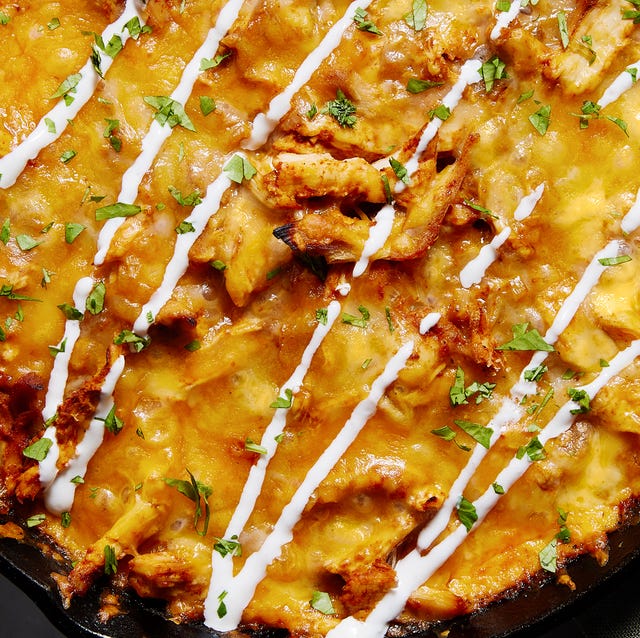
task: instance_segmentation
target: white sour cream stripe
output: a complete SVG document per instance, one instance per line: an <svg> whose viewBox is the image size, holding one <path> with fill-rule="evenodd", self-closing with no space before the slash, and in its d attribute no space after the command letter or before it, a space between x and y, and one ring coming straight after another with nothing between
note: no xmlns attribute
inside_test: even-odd
<svg viewBox="0 0 640 638"><path fill-rule="evenodd" d="M68 375L68 368L72 352L76 342L80 335L80 324L79 320L66 319L63 338L57 347L58 352L55 357L53 366L50 376L42 415L45 422L54 417L59 406L62 402ZM42 485L49 485L54 479L57 473L56 463L59 457L59 449L57 443L57 434L55 425L48 425L42 438L47 438L52 441L52 445L44 459L39 462L39 477ZM85 307L87 298L93 286L93 280L87 277L79 280L75 287L73 297L74 307L82 311Z"/></svg>
<svg viewBox="0 0 640 638"><path fill-rule="evenodd" d="M430 578L456 550L467 537L466 527L458 525L455 530L424 556L416 548L396 564L397 585L379 601L365 621L360 621L352 617L343 620L327 634L327 638L383 638L390 624L403 610L411 594ZM640 340L636 340L612 359L609 368L604 368L595 380L582 388L593 399L599 390L615 376L618 375L640 355ZM543 445L570 428L576 416L570 413L577 405L572 401L567 401L556 413L552 419L538 436ZM514 458L498 475L495 482L502 486L506 493L523 475L533 463L526 458ZM479 517L473 527L480 525L502 496L490 487L473 504Z"/></svg>
<svg viewBox="0 0 640 638"><path fill-rule="evenodd" d="M464 288L470 288L472 285L480 283L485 274L487 269L496 261L499 249L506 241L511 233L511 229L508 225L486 245L481 248L477 257L469 262L462 270L459 277L461 284ZM521 221L527 218L533 211L544 191L544 184L541 184L531 193L521 199L514 213L514 219Z"/></svg>
<svg viewBox="0 0 640 638"><path fill-rule="evenodd" d="M190 97L195 83L201 71L200 67L201 59L213 57L218 49L220 41L226 34L236 19L243 4L243 0L229 0L222 9L216 21L215 26L211 28L205 40L185 67L179 83L170 96L174 100L184 105ZM170 126L161 124L154 118L149 130L143 139L141 153L123 175L120 193L118 197L119 202L133 204L136 200L140 184L145 174L151 167L163 144L170 136L173 130ZM94 261L97 266L103 263L115 233L127 218L120 217L107 220L101 230L98 240L98 248Z"/></svg>
<svg viewBox="0 0 640 638"><path fill-rule="evenodd" d="M521 8L521 4L520 0L512 0L508 11L504 12L498 12L496 15L496 21L489 37L493 40L499 38L503 30L505 30L518 15Z"/></svg>
<svg viewBox="0 0 640 638"><path fill-rule="evenodd" d="M386 204L377 214L359 259L353 269L353 277L359 277L364 273L372 256L384 246L391 232L395 213L393 204ZM466 87L481 80L479 72L482 64L479 60L472 59L465 62L461 68L459 76L456 82L442 100L442 104L452 112L459 103ZM437 133L443 122L440 118L434 117L424 130L414 153L405 164L408 179L418 170L419 162L424 152ZM400 192L407 187L402 181L397 181L395 188L395 192Z"/></svg>
<svg viewBox="0 0 640 638"><path fill-rule="evenodd" d="M640 189L639 189L636 196L636 200L621 222L621 228L624 233L630 233L637 229L640 225Z"/></svg>
<svg viewBox="0 0 640 638"><path fill-rule="evenodd" d="M184 103L188 99L197 78L201 58L215 54L220 40L226 33L237 16L243 0L231 0L222 9L214 26L209 32L207 38L184 69L180 84L172 94L171 98ZM142 143L142 151L136 160L123 177L119 201L131 203L135 200L140 182L172 130L169 126L161 127L154 118L150 129ZM43 414L45 421L53 415L63 400L68 374L68 366L80 329L78 322L67 321L65 327L65 350L57 355L49 380L47 397ZM43 436L52 440L52 445L45 459L40 462L40 482L48 486L55 478L58 473L56 465L59 457L55 426L48 426ZM108 220L100 233L98 241L98 251L93 259L96 265L103 263L114 234L125 218L120 218L113 220ZM83 278L76 284L76 291L85 290L87 295L90 291L89 282L94 283L90 278ZM87 300L74 299L75 308L83 309ZM107 55L101 68L106 69L112 60ZM127 6L136 4L129 0ZM180 257L176 257L173 261L177 263ZM116 222L114 226L109 223Z"/></svg>
<svg viewBox="0 0 640 638"><path fill-rule="evenodd" d="M620 73L617 77L605 91L597 103L602 109L618 99L627 91L631 89L637 82L632 74L634 71L636 76L640 75L640 60L631 65L624 71Z"/></svg>
<svg viewBox="0 0 640 638"><path fill-rule="evenodd" d="M277 437L284 432L289 408L277 408L272 420L265 430L260 443L266 450L251 468L241 494L239 502L225 531L224 538L229 539L242 533L261 492L268 466L277 449ZM290 377L283 385L280 391L280 396L286 396L287 390L291 391L294 400L301 387L315 354L329 332L340 313L341 307L340 302L332 301L327 308L326 322L317 324L311 339L304 351L300 362ZM229 553L224 556L213 550L212 555L212 576L216 583L227 583L233 578L233 556Z"/></svg>
<svg viewBox="0 0 640 638"><path fill-rule="evenodd" d="M291 108L291 101L296 93L309 81L313 74L326 59L339 45L346 30L353 23L353 19L356 9L365 9L370 5L372 0L355 0L349 6L342 17L330 28L320 43L305 59L297 70L291 83L278 95L270 101L269 109L266 114L261 113L255 117L252 128L252 134L243 146L248 150L256 150L263 145L280 121Z"/></svg>
<svg viewBox="0 0 640 638"><path fill-rule="evenodd" d="M231 181L223 171L209 186L206 194L201 203L194 207L191 213L185 220L193 225L193 231L178 234L175 245L173 254L165 270L160 287L155 290L150 299L143 307L133 326L133 331L142 336L146 335L150 324L148 314L154 319L162 308L169 300L179 280L187 270L189 262L189 251L204 230L209 220L219 209L222 197L231 185Z"/></svg>
<svg viewBox="0 0 640 638"><path fill-rule="evenodd" d="M617 256L621 247L619 242L612 241L595 255L572 291L564 300L552 324L545 334L544 340L552 346L569 324L588 295L597 284L606 267L599 262L600 258ZM502 434L506 425L519 421L525 415L520 403L525 395L535 395L537 386L536 382L526 380L524 376L527 370L534 369L545 361L550 353L539 350L533 354L529 364L522 369L518 381L510 391L510 396L504 400L498 412L486 426L493 430L489 446L490 450ZM458 499L489 450L477 444L468 462L454 482L447 497L436 515L421 532L418 539L418 549L425 550L444 531Z"/></svg>
<svg viewBox="0 0 640 638"><path fill-rule="evenodd" d="M88 60L79 72L83 76L75 88L75 92L68 94L74 99L68 106L63 99L59 99L56 105L39 122L36 127L23 142L6 155L0 159L0 188L8 188L14 184L29 161L36 158L40 151L60 137L68 125L93 95L101 78L95 69L92 62ZM116 21L106 27L102 34L103 42L108 43L114 35L118 35L124 45L131 36L124 26L127 22L136 17L144 24L143 16L138 12L136 0L127 0L123 13ZM101 58L100 70L105 75L113 63L113 58L105 54ZM54 122L53 133L46 120Z"/></svg>
<svg viewBox="0 0 640 638"><path fill-rule="evenodd" d="M464 267L460 273L459 277L462 287L469 289L472 285L480 283L489 267L496 261L499 249L506 241L511 233L511 229L508 225L499 234L495 235L489 244L485 245L480 249L479 254Z"/></svg>
<svg viewBox="0 0 640 638"><path fill-rule="evenodd" d="M240 572L228 583L213 582L210 588L205 603L205 625L217 630L226 631L235 629L240 622L243 611L252 598L258 583L264 578L268 565L280 555L283 546L291 540L293 535L292 531L313 493L353 442L364 426L375 413L379 402L388 388L397 378L413 351L414 345L412 341L404 344L390 360L383 371L372 384L370 394L357 405L342 429L323 452L306 476L289 503L283 509L281 515L261 547L249 557ZM217 610L222 596L226 607L226 615L219 619Z"/></svg>
<svg viewBox="0 0 640 638"><path fill-rule="evenodd" d="M113 364L102 386L100 399L97 410L82 439L76 448L74 456L44 492L45 505L49 511L58 514L71 510L77 485L72 479L77 476L84 478L89 462L102 443L104 437L105 419L114 405L113 394L116 384L124 369L125 358L121 354Z"/></svg>

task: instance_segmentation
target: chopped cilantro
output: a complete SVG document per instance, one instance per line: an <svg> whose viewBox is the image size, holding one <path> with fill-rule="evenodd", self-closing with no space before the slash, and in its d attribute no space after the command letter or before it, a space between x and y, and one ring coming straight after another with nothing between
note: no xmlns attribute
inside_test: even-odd
<svg viewBox="0 0 640 638"><path fill-rule="evenodd" d="M96 209L95 214L96 221L102 221L114 218L123 217L127 217L135 215L141 212L141 207L131 204L117 202L117 203L109 205Z"/></svg>
<svg viewBox="0 0 640 638"><path fill-rule="evenodd" d="M539 552L539 558L540 564L543 569L552 573L556 573L557 569L557 539L555 538Z"/></svg>
<svg viewBox="0 0 640 638"><path fill-rule="evenodd" d="M130 36L135 40L137 40L141 34L150 33L152 32L152 28L147 25L141 25L140 21L138 16L135 16L127 22L122 29L123 33L125 29L129 31Z"/></svg>
<svg viewBox="0 0 640 638"><path fill-rule="evenodd" d="M417 78L412 78L407 81L406 90L413 94L418 94L432 88L443 85L443 82L437 81L424 80Z"/></svg>
<svg viewBox="0 0 640 638"><path fill-rule="evenodd" d="M521 351L541 351L550 352L555 351L553 347L545 341L536 329L528 330L528 323L517 324L512 327L513 339L497 348L498 350Z"/></svg>
<svg viewBox="0 0 640 638"><path fill-rule="evenodd" d="M408 185L410 181L406 167L400 162L394 158L390 158L389 161L390 165L394 172L397 178L404 183Z"/></svg>
<svg viewBox="0 0 640 638"><path fill-rule="evenodd" d="M563 11L558 11L557 16L558 23L561 41L563 49L567 48L569 44L569 35L567 21L566 13Z"/></svg>
<svg viewBox="0 0 640 638"><path fill-rule="evenodd" d="M185 480L170 478L164 478L166 484L172 487L195 503L194 526L197 533L201 536L205 536L208 528L210 516L210 509L208 500L213 491L212 488L196 480L193 474L187 468L186 471L189 476L189 481ZM205 513L202 528L198 529L198 524L202 515L202 502L204 502L204 507Z"/></svg>
<svg viewBox="0 0 640 638"><path fill-rule="evenodd" d="M229 539L217 538L214 544L213 549L219 553L223 557L228 555L233 556L242 556L242 547L238 540L238 535L234 535Z"/></svg>
<svg viewBox="0 0 640 638"><path fill-rule="evenodd" d="M199 100L201 112L205 117L217 109L216 104L214 99L208 96L200 96Z"/></svg>
<svg viewBox="0 0 640 638"><path fill-rule="evenodd" d="M458 518L468 531L469 532L478 519L477 511L473 503L468 500L463 496L461 496L456 506L457 514Z"/></svg>
<svg viewBox="0 0 640 638"><path fill-rule="evenodd" d="M247 437L245 441L245 450L259 454L267 454L267 448L254 442L252 439Z"/></svg>
<svg viewBox="0 0 640 638"><path fill-rule="evenodd" d="M628 255L619 255L621 256L614 257L602 258L598 259L599 263L604 266L613 266L623 264L631 261L631 257Z"/></svg>
<svg viewBox="0 0 640 638"><path fill-rule="evenodd" d="M320 308L315 310L315 317L317 321L323 325L327 325L328 321L328 309L326 308Z"/></svg>
<svg viewBox="0 0 640 638"><path fill-rule="evenodd" d="M135 352L138 353L150 345L150 337L142 337L130 331L125 329L115 337L113 342L115 345L128 344L131 352Z"/></svg>
<svg viewBox="0 0 640 638"><path fill-rule="evenodd" d="M39 462L45 459L53 443L51 439L44 437L24 448L23 455L28 458L35 460Z"/></svg>
<svg viewBox="0 0 640 638"><path fill-rule="evenodd" d="M443 104L441 104L428 112L429 119L432 120L436 117L445 122L451 116L451 112L450 108Z"/></svg>
<svg viewBox="0 0 640 638"><path fill-rule="evenodd" d="M590 405L590 398L587 392L583 389L569 388L567 392L572 401L578 405L578 407L570 410L571 414L580 414L589 412L591 408Z"/></svg>
<svg viewBox="0 0 640 638"><path fill-rule="evenodd" d="M293 393L291 389L287 388L285 390L285 397L278 397L275 401L270 404L270 407L274 409L287 409L291 408L293 401Z"/></svg>
<svg viewBox="0 0 640 638"><path fill-rule="evenodd" d="M83 314L81 311L67 303L64 303L57 306L62 312L68 320L75 320L77 321L83 319Z"/></svg>
<svg viewBox="0 0 640 638"><path fill-rule="evenodd" d="M195 128L192 122L185 112L183 105L167 96L144 96L144 101L156 110L154 117L162 127L166 124L172 128L179 125L188 130L195 132Z"/></svg>
<svg viewBox="0 0 640 638"><path fill-rule="evenodd" d="M104 308L104 303L106 292L106 285L101 281L96 283L96 284L88 296L85 305L87 311L94 315L100 314Z"/></svg>
<svg viewBox="0 0 640 638"><path fill-rule="evenodd" d="M117 561L115 549L110 545L106 544L104 548L104 571L106 575L113 575L117 573Z"/></svg>
<svg viewBox="0 0 640 638"><path fill-rule="evenodd" d="M543 446L538 437L534 437L525 446L521 446L518 450L516 456L518 459L522 459L526 454L531 462L542 460L546 459L546 453Z"/></svg>
<svg viewBox="0 0 640 638"><path fill-rule="evenodd" d="M539 108L539 110L529 116L529 121L538 132L541 135L545 135L550 124L551 105L544 105Z"/></svg>
<svg viewBox="0 0 640 638"><path fill-rule="evenodd" d="M454 423L470 436L481 445L487 449L490 447L491 436L493 435L493 429L465 420L454 420Z"/></svg>
<svg viewBox="0 0 640 638"><path fill-rule="evenodd" d="M342 323L362 328L367 328L367 323L370 318L370 314L367 308L360 305L358 309L362 317L357 317L348 313L342 313Z"/></svg>
<svg viewBox="0 0 640 638"><path fill-rule="evenodd" d="M231 55L231 51L226 53L217 55L213 59L206 58L202 58L200 65L200 70L205 71L209 69L217 67L223 61Z"/></svg>
<svg viewBox="0 0 640 638"><path fill-rule="evenodd" d="M239 184L245 179L249 180L258 172L246 158L239 154L235 154L224 167L223 170L230 180Z"/></svg>
<svg viewBox="0 0 640 638"><path fill-rule="evenodd" d="M61 83L55 92L51 95L49 99L54 99L67 96L71 93L77 93L77 88L76 88L82 77L81 73L77 73L69 76Z"/></svg>
<svg viewBox="0 0 640 638"><path fill-rule="evenodd" d="M326 615L330 615L335 614L335 610L332 603L331 599L328 593L320 591L314 591L311 598L310 603L311 607L317 611Z"/></svg>
<svg viewBox="0 0 640 638"><path fill-rule="evenodd" d="M479 72L485 84L485 88L487 92L491 92L495 81L508 78L506 71L506 64L496 56L495 56L482 64Z"/></svg>
<svg viewBox="0 0 640 638"><path fill-rule="evenodd" d="M65 223L65 239L66 243L70 244L84 231L86 227L81 224L68 222L70 223Z"/></svg>
<svg viewBox="0 0 640 638"><path fill-rule="evenodd" d="M36 247L42 243L37 241L30 236L25 234L20 234L16 236L16 241L18 245L21 250L26 252L31 250Z"/></svg>
<svg viewBox="0 0 640 638"><path fill-rule="evenodd" d="M60 155L60 161L65 164L69 162L77 155L76 151L72 149L69 149L65 151Z"/></svg>
<svg viewBox="0 0 640 638"><path fill-rule="evenodd" d="M428 13L428 5L426 0L413 0L410 12L404 15L405 22L416 31L420 31L424 29L426 25L426 21Z"/></svg>
<svg viewBox="0 0 640 638"><path fill-rule="evenodd" d="M108 413L105 418L100 418L96 417L96 420L103 421L106 430L112 434L117 435L124 428L124 423L122 419L116 415L116 407L117 406L113 405Z"/></svg>
<svg viewBox="0 0 640 638"><path fill-rule="evenodd" d="M173 198L182 206L194 206L199 204L203 201L200 193L198 189L195 190L188 195L184 196L182 195L181 191L173 186L169 186L168 189Z"/></svg>
<svg viewBox="0 0 640 638"><path fill-rule="evenodd" d="M44 513L40 513L31 516L25 520L28 528L34 527L39 525L43 523L46 519L46 515Z"/></svg>
<svg viewBox="0 0 640 638"><path fill-rule="evenodd" d="M342 90L337 89L336 94L336 99L327 102L321 112L329 115L334 118L339 125L344 128L353 128L357 122L356 114L356 107L345 95Z"/></svg>
<svg viewBox="0 0 640 638"><path fill-rule="evenodd" d="M354 17L353 19L357 28L360 30L378 35L382 35L382 33L375 24L371 21L367 19L367 13L363 8L358 7L355 11Z"/></svg>

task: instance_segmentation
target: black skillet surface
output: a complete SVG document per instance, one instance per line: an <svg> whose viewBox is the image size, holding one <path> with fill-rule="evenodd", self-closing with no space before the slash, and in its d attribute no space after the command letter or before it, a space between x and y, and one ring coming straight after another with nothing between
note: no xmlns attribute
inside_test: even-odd
<svg viewBox="0 0 640 638"><path fill-rule="evenodd" d="M576 584L576 591L550 583L532 588L483 612L457 622L450 627L418 631L413 638L434 638L442 635L443 629L449 629L448 638L640 638L640 524L612 534L610 560L604 568L588 557L579 560L569 567L569 573ZM210 638L216 634L200 625L176 625L164 619L161 606L134 598L124 600L127 613L110 620L106 626L97 621L100 592L98 587L85 598L75 599L69 610L64 610L54 584L49 575L57 565L31 546L0 538L0 572L19 587L39 607L65 638ZM0 595L16 596L20 606L14 606L5 598L0 603L0 636L10 638L56 638L60 635L43 619L39 619L18 591L7 583L0 583ZM283 633L261 632L255 638L278 638Z"/></svg>

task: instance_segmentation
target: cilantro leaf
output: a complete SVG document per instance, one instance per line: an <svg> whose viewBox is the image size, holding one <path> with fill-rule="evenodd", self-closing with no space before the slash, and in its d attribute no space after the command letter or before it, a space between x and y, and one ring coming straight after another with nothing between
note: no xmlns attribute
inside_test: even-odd
<svg viewBox="0 0 640 638"><path fill-rule="evenodd" d="M335 610L332 603L331 599L328 593L319 591L314 591L312 595L312 599L310 600L310 604L312 608L326 615L330 615L335 614Z"/></svg>
<svg viewBox="0 0 640 638"><path fill-rule="evenodd" d="M494 432L491 428L465 420L454 420L455 424L468 434L481 445L489 450L491 438Z"/></svg>
<svg viewBox="0 0 640 638"><path fill-rule="evenodd" d="M443 82L437 81L424 80L417 78L410 78L407 83L406 88L407 91L413 94L417 94L425 91L431 88L435 88L444 84Z"/></svg>
<svg viewBox="0 0 640 638"><path fill-rule="evenodd" d="M35 460L39 462L45 459L53 443L51 439L44 437L23 449L23 456Z"/></svg>
<svg viewBox="0 0 640 638"><path fill-rule="evenodd" d="M357 28L362 31L369 32L378 35L382 35L382 33L375 24L371 21L367 19L367 13L363 8L358 7L355 11L354 17L353 19L355 23Z"/></svg>
<svg viewBox="0 0 640 638"><path fill-rule="evenodd" d="M334 118L339 125L344 128L353 128L357 122L356 114L356 106L349 100L348 100L342 90L337 89L336 94L336 99L327 102L321 112L329 115Z"/></svg>
<svg viewBox="0 0 640 638"><path fill-rule="evenodd" d="M208 500L213 491L212 488L196 480L194 476L188 468L186 471L189 476L190 481L171 478L163 478L166 484L177 489L182 494L195 503L194 527L199 536L205 536L207 532L210 518L210 509ZM198 524L202 515L202 502L204 502L204 507L205 511L203 525L201 529L198 528Z"/></svg>
<svg viewBox="0 0 640 638"><path fill-rule="evenodd" d="M109 219L121 217L127 217L135 215L141 212L141 207L131 204L117 202L117 203L98 208L95 212L95 217L97 221L103 221Z"/></svg>
<svg viewBox="0 0 640 638"><path fill-rule="evenodd" d="M544 136L546 133L550 124L551 106L549 105L544 105L539 108L539 110L529 116L529 121L538 132L539 133Z"/></svg>
<svg viewBox="0 0 640 638"><path fill-rule="evenodd" d="M539 333L537 329L528 330L528 323L517 324L512 327L513 339L497 348L498 350L521 351L537 351L554 352L554 347L546 342Z"/></svg>
<svg viewBox="0 0 640 638"><path fill-rule="evenodd" d="M426 25L426 20L428 12L428 5L426 0L413 0L410 12L404 15L405 22L416 31L420 31L424 29Z"/></svg>
<svg viewBox="0 0 640 638"><path fill-rule="evenodd" d="M241 155L235 154L224 167L223 170L230 180L239 184L245 179L249 180L258 172L247 159Z"/></svg>
<svg viewBox="0 0 640 638"><path fill-rule="evenodd" d="M539 552L539 557L540 565L543 569L552 573L556 573L557 569L557 546L558 540L555 538Z"/></svg>
<svg viewBox="0 0 640 638"><path fill-rule="evenodd" d="M468 531L469 532L478 519L477 511L474 505L463 496L461 496L456 506L457 514L458 518Z"/></svg>
<svg viewBox="0 0 640 638"><path fill-rule="evenodd" d="M179 190L173 186L169 186L168 189L173 198L182 206L194 206L199 204L203 201L200 193L198 189L195 190L187 196L183 196L180 190Z"/></svg>
<svg viewBox="0 0 640 638"><path fill-rule="evenodd" d="M188 130L196 132L195 126L187 115L182 104L175 100L167 96L144 96L144 101L156 110L154 117L162 127L166 124L172 128L179 125Z"/></svg>

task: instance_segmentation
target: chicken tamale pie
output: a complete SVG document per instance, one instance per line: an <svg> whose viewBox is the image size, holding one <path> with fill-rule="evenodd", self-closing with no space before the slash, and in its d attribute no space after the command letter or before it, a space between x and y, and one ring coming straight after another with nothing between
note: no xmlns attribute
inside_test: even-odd
<svg viewBox="0 0 640 638"><path fill-rule="evenodd" d="M379 1L168 0L0 2L0 487L1 535L15 535L17 527L61 556L53 578L67 607L94 593L98 580L112 583L104 630L124 593L165 601L167 617L179 623L202 623L214 632L279 627L298 637L382 638L387 632L473 613L541 577L572 588L572 559L587 553L606 563L609 538L640 493L640 4L637 0Z"/></svg>

